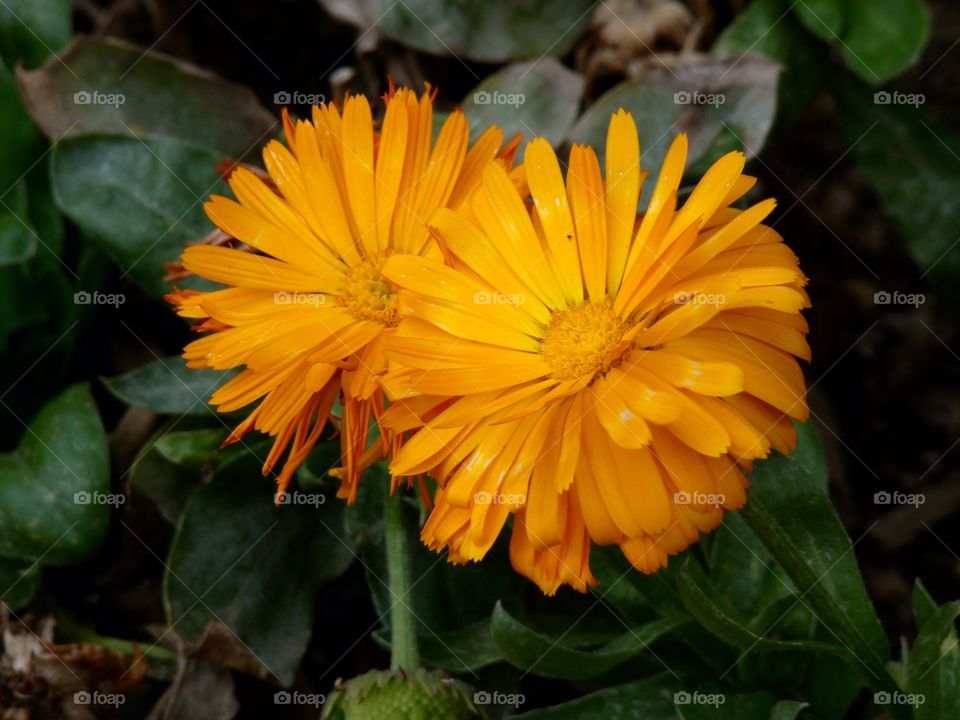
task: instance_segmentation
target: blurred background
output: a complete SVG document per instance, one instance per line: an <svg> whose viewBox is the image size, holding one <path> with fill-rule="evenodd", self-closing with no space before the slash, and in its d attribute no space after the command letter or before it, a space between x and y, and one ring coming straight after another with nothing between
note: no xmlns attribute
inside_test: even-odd
<svg viewBox="0 0 960 720"><path fill-rule="evenodd" d="M277 679L323 694L335 681L387 663L384 643L375 636L387 600L378 586L376 496L353 508L292 508L272 532L270 483L256 470L263 443L220 454L217 448L235 419L219 420L201 402L223 377L185 372L176 357L192 334L161 299L172 283L191 286L174 265L181 248L212 230L200 207L207 194L225 191L218 174L236 160L259 164L259 146L280 132L280 110L302 115L314 104L355 92L380 96L388 82L437 88L439 110L463 107L472 125L547 137L557 148L584 141L602 149L608 114L623 106L638 120L644 168L655 173L672 136L691 135L690 179L725 151L743 149L759 182L749 198L777 197L773 226L796 252L809 279L812 362L806 369L813 423L825 449L831 495L892 646L917 634L910 597L918 577L938 603L958 597L960 587L960 340L957 319L960 265L960 5L946 0L656 0L433 2L426 0L292 0L234 3L217 0L0 0L0 336L0 451L0 576L8 631L113 649L105 656L83 644L52 661L44 698L0 662L0 708L29 695L33 713L2 718L57 717L55 687L80 689L88 675L141 690L121 708L89 706L90 716L189 717L188 704L213 719L280 713L273 701ZM470 628L498 600L560 626L589 607L571 592L548 603L506 570L503 558L455 572L424 552L423 621L444 638L424 655L478 647ZM471 684L523 690L527 710L580 696L587 685L525 674L478 659ZM321 494L333 487L324 470L336 462L335 445L322 445L298 478L304 487ZM867 717L863 703L850 698L834 716ZM130 667L130 659L148 649L149 674ZM316 708L289 707L290 717L316 717ZM272 534L249 554L236 556L263 532Z"/></svg>

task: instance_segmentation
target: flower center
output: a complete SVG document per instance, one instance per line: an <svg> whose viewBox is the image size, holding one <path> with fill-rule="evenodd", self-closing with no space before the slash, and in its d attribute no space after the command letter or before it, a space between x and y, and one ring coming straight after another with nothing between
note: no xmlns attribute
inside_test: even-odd
<svg viewBox="0 0 960 720"><path fill-rule="evenodd" d="M344 307L357 319L378 321L389 327L396 326L400 320L397 308L396 289L382 277L381 270L386 258L381 255L367 256L359 263L348 268L342 291L338 299L338 304Z"/></svg>
<svg viewBox="0 0 960 720"><path fill-rule="evenodd" d="M548 328L542 344L542 353L545 361L551 366L556 377L562 379L573 379L605 372L620 362L623 354L620 344L626 328L622 320L606 302L588 302L578 306L556 313Z"/></svg>

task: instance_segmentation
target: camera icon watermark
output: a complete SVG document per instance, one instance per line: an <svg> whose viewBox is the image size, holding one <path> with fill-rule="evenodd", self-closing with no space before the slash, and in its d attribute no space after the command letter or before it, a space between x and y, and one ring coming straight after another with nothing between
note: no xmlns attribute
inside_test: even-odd
<svg viewBox="0 0 960 720"><path fill-rule="evenodd" d="M124 704L126 699L125 695L118 693L105 693L97 690L95 691L78 691L74 693L73 700L75 705L91 706L92 705L118 708Z"/></svg>
<svg viewBox="0 0 960 720"><path fill-rule="evenodd" d="M481 90L474 93L473 98L474 105L505 105L517 108L525 103L525 95L521 93L504 93L496 90L492 91Z"/></svg>
<svg viewBox="0 0 960 720"><path fill-rule="evenodd" d="M490 291L484 290L474 293L473 298L474 303L478 305L506 305L518 307L526 302L526 296L521 293L515 293L509 294L496 291Z"/></svg>
<svg viewBox="0 0 960 720"><path fill-rule="evenodd" d="M525 494L521 493L509 493L478 491L473 495L473 501L475 505L504 505L512 507L519 507L525 504L526 500Z"/></svg>
<svg viewBox="0 0 960 720"><path fill-rule="evenodd" d="M109 305L117 308L125 303L125 295L121 293L104 293L97 291L89 292L91 291L82 290L74 293L74 305Z"/></svg>
<svg viewBox="0 0 960 720"><path fill-rule="evenodd" d="M498 691L491 692L483 690L474 692L473 701L475 705L480 706L498 705L518 708L525 703L525 695L521 693L505 693Z"/></svg>
<svg viewBox="0 0 960 720"><path fill-rule="evenodd" d="M709 105L718 108L726 102L725 94L721 93L706 93L696 90L692 91L680 90L674 93L674 103L677 105Z"/></svg>
<svg viewBox="0 0 960 720"><path fill-rule="evenodd" d="M714 293L702 293L686 291L680 291L674 294L673 301L675 305L694 305L721 306L726 304L727 298L724 294Z"/></svg>
<svg viewBox="0 0 960 720"><path fill-rule="evenodd" d="M76 105L90 105L99 106L103 105L110 106L117 108L125 103L125 95L122 93L103 93L96 90L82 90L74 93L73 102Z"/></svg>
<svg viewBox="0 0 960 720"><path fill-rule="evenodd" d="M674 503L677 505L690 505L720 507L725 503L725 495L718 493L705 493L697 491L679 491L674 494Z"/></svg>
<svg viewBox="0 0 960 720"><path fill-rule="evenodd" d="M274 95L274 104L279 106L300 105L310 106L321 105L326 102L325 95L318 93L306 93L295 90L291 91L285 90L279 90Z"/></svg>
<svg viewBox="0 0 960 720"><path fill-rule="evenodd" d="M879 491L874 494L874 505L886 505L911 506L918 508L925 503L925 495L922 493L906 493L898 491Z"/></svg>
<svg viewBox="0 0 960 720"><path fill-rule="evenodd" d="M327 295L320 293L278 291L274 293L274 303L280 305L295 305L318 306L325 305L327 301Z"/></svg>
<svg viewBox="0 0 960 720"><path fill-rule="evenodd" d="M126 496L121 493L104 493L97 491L92 492L86 491L77 491L73 497L74 504L79 505L105 505L117 508L125 504Z"/></svg>
<svg viewBox="0 0 960 720"><path fill-rule="evenodd" d="M881 90L874 93L874 105L905 105L917 108L921 105L925 104L925 95L921 93L905 93L898 91L891 91Z"/></svg>
<svg viewBox="0 0 960 720"><path fill-rule="evenodd" d="M913 694L909 694L898 691L891 693L887 691L879 691L874 694L873 701L875 705L887 705L908 706L916 708L925 703L925 695L919 693Z"/></svg>
<svg viewBox="0 0 960 720"><path fill-rule="evenodd" d="M725 704L726 699L724 693L705 693L698 691L691 692L683 690L674 693L673 698L674 705L700 705L711 706L715 708Z"/></svg>
<svg viewBox="0 0 960 720"><path fill-rule="evenodd" d="M874 305L909 305L918 308L925 303L925 295L922 293L905 293L898 291L891 292L883 290L874 293Z"/></svg>
<svg viewBox="0 0 960 720"><path fill-rule="evenodd" d="M317 508L325 504L326 498L324 494L320 493L304 493L296 491L275 492L274 499L274 504L278 506L286 505L295 506L308 506Z"/></svg>
<svg viewBox="0 0 960 720"><path fill-rule="evenodd" d="M275 705L286 705L307 706L317 708L323 706L326 701L326 695L319 693L306 693L299 691L289 691L283 690L274 693L273 701Z"/></svg>

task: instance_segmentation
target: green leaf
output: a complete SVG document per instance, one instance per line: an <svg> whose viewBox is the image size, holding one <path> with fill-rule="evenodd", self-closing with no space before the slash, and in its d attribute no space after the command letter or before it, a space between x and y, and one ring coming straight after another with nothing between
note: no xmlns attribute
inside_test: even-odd
<svg viewBox="0 0 960 720"><path fill-rule="evenodd" d="M163 437L165 430L161 429L151 437L137 455L131 465L129 476L129 485L137 500L141 495L151 501L161 516L172 525L176 525L193 491L197 488L199 481L196 473L168 461L155 448L156 442Z"/></svg>
<svg viewBox="0 0 960 720"><path fill-rule="evenodd" d="M944 284L951 284L960 274L960 253L950 252L957 238L956 230L960 225L960 205L954 201L960 193L960 137L937 122L918 107L905 104L876 104L873 90L858 83L844 83L838 88L839 116L845 139L865 176L882 201L884 210L894 221L924 277L928 274ZM941 295L946 298L955 296L952 292Z"/></svg>
<svg viewBox="0 0 960 720"><path fill-rule="evenodd" d="M624 558L618 548L595 548L591 554L591 568L603 591L604 602L616 609L618 613L632 623L648 621L652 610L658 617L691 619L690 615L684 608L677 586L677 578L684 556L680 556L665 568L651 575L639 574ZM737 657L728 646L696 623L685 623L676 629L675 633L701 660L718 672L726 671L734 662Z"/></svg>
<svg viewBox="0 0 960 720"><path fill-rule="evenodd" d="M927 623L937 610L937 606L935 601L929 593L920 579L916 579L912 597L916 623L918 628Z"/></svg>
<svg viewBox="0 0 960 720"><path fill-rule="evenodd" d="M778 702L770 712L769 720L796 720L803 709L810 705L806 702L789 700Z"/></svg>
<svg viewBox="0 0 960 720"><path fill-rule="evenodd" d="M701 692L698 696L688 691L691 703L677 703L678 713L683 720L767 720L775 702L774 697L767 693L736 694L724 692ZM716 699L715 703L710 703L711 697ZM701 702L694 702L699 697Z"/></svg>
<svg viewBox="0 0 960 720"><path fill-rule="evenodd" d="M746 653L750 652L763 653L771 652L782 653L810 653L835 655L846 659L850 656L842 646L813 641L795 641L775 640L756 634L746 626L740 623L711 599L712 589L705 588L700 580L696 579L689 558L684 564L678 579L679 590L685 607L702 625L722 640Z"/></svg>
<svg viewBox="0 0 960 720"><path fill-rule="evenodd" d="M844 8L840 0L801 0L793 6L793 10L799 19L810 32L826 42L833 43L839 39L844 31Z"/></svg>
<svg viewBox="0 0 960 720"><path fill-rule="evenodd" d="M955 623L960 610L960 602L953 601L931 611L926 608L918 614L919 631L915 644L910 650L907 662L907 701L914 700L914 719L919 720L958 720L960 716L960 649ZM918 583L914 598L919 592L926 593ZM915 604L925 605L926 601L915 599ZM919 619L921 615L926 616L923 622Z"/></svg>
<svg viewBox="0 0 960 720"><path fill-rule="evenodd" d="M805 697L810 701L812 711L816 716L825 720L841 720L847 717L850 708L864 687L858 671L846 662L838 658L822 657L808 668L810 672L809 689ZM829 632L822 633L829 639Z"/></svg>
<svg viewBox="0 0 960 720"><path fill-rule="evenodd" d="M127 404L160 413L181 415L186 414L207 415L215 412L207 403L211 394L233 375L233 371L218 371L188 368L182 358L174 356L153 361L123 375L112 378L102 378L102 382L113 395Z"/></svg>
<svg viewBox="0 0 960 720"><path fill-rule="evenodd" d="M595 677L643 654L655 640L677 629L689 620L682 618L667 618L658 620L630 629L622 635L596 650L584 650L574 649L564 642L565 636L551 637L535 631L512 616L498 603L493 612L491 623L491 631L494 642L505 659L519 669L544 677L552 677L568 679L583 679Z"/></svg>
<svg viewBox="0 0 960 720"><path fill-rule="evenodd" d="M9 194L0 200L0 267L20 264L37 253L37 235L30 223L28 216L26 182L20 181L10 189Z"/></svg>
<svg viewBox="0 0 960 720"><path fill-rule="evenodd" d="M51 170L56 201L64 214L97 239L123 270L123 277L129 276L149 292L159 297L170 289L163 279L166 273L164 263L176 261L186 243L204 237L212 227L202 211L202 204L212 192L224 192L224 183L214 170L222 156L206 148L170 139L140 139L129 135L123 136L91 135L68 139L59 143L51 153Z"/></svg>
<svg viewBox="0 0 960 720"><path fill-rule="evenodd" d="M909 68L918 60L929 36L930 17L929 12L923 0L886 0L880 8L874 0L847 0L845 4L846 20L846 30L840 43L841 51L848 66L865 81L878 85Z"/></svg>
<svg viewBox="0 0 960 720"><path fill-rule="evenodd" d="M0 146L0 193L5 193L42 155L45 149L45 144L18 97L11 73L0 64L0 129L4 134L4 141Z"/></svg>
<svg viewBox="0 0 960 720"><path fill-rule="evenodd" d="M437 55L452 55L458 58L494 63L521 58L533 58L551 55L558 57L565 55L589 25L594 5L587 0L569 0L563 3L552 3L547 0L488 0L482 3L459 0L440 2L432 0L405 0L399 3L388 0L320 0L325 8L335 17L355 25L363 31L358 43L375 32L409 47Z"/></svg>
<svg viewBox="0 0 960 720"><path fill-rule="evenodd" d="M519 720L678 720L766 720L775 702L774 697L766 693L734 694L699 683L695 685L689 684L670 674L664 674L594 692L573 701L515 716Z"/></svg>
<svg viewBox="0 0 960 720"><path fill-rule="evenodd" d="M756 614L782 598L793 594L793 586L785 572L770 556L763 544L739 513L727 513L722 524L714 533L711 539L709 554L710 577L714 586L723 596L729 607L741 608L747 613Z"/></svg>
<svg viewBox="0 0 960 720"><path fill-rule="evenodd" d="M39 563L27 563L0 558L0 600L13 611L17 611L29 602L35 594L39 584L41 572Z"/></svg>
<svg viewBox="0 0 960 720"><path fill-rule="evenodd" d="M462 106L471 126L471 137L474 141L489 125L496 125L503 130L507 139L520 132L526 142L536 137L545 137L556 147L565 139L576 118L584 86L582 77L566 68L555 59L545 58L534 62L513 64L484 79L464 98Z"/></svg>
<svg viewBox="0 0 960 720"><path fill-rule="evenodd" d="M753 0L747 8L740 12L719 36L712 49L712 54L720 58L743 52L761 53L783 64L784 70L779 80L777 106L778 121L788 125L811 103L820 88L826 69L823 48L802 26L790 12L790 3L786 0Z"/></svg>
<svg viewBox="0 0 960 720"><path fill-rule="evenodd" d="M277 119L263 108L249 89L220 79L189 64L164 57L115 39L94 39L79 36L59 59L52 59L39 70L17 72L17 82L27 108L37 124L52 141L67 136L108 133L132 137L176 139L207 147L238 160L265 142Z"/></svg>
<svg viewBox="0 0 960 720"><path fill-rule="evenodd" d="M643 680L613 687L594 692L572 701L551 707L535 710L516 716L517 720L677 720L677 707L674 702L674 693L682 692L680 680L667 673L643 679Z"/></svg>
<svg viewBox="0 0 960 720"><path fill-rule="evenodd" d="M909 654L908 677L908 687L912 687L917 682L921 681L936 665L945 651L944 644L956 646L955 620L960 614L960 601L953 601L938 608L934 613L921 627L916 641Z"/></svg>
<svg viewBox="0 0 960 720"><path fill-rule="evenodd" d="M10 68L22 63L28 67L35 67L67 45L70 39L71 29L69 0L5 0L0 5L0 55Z"/></svg>
<svg viewBox="0 0 960 720"><path fill-rule="evenodd" d="M484 620L453 630L437 632L423 632L418 635L417 643L421 659L428 666L445 670L452 673L474 672L500 661L504 658L492 638L489 620ZM389 633L382 629L374 632L374 639L385 649L390 649Z"/></svg>
<svg viewBox="0 0 960 720"><path fill-rule="evenodd" d="M313 619L313 598L316 588L345 571L353 559L352 549L343 541L343 504L322 494L293 491L293 504L275 506L272 481L247 473L220 478L196 490L183 513L169 555L163 583L163 595L168 621L181 637L191 642L199 641L208 622L223 622L263 666L288 685L310 638Z"/></svg>
<svg viewBox="0 0 960 720"><path fill-rule="evenodd" d="M857 666L870 686L881 690L894 688L894 684L885 667L889 652L886 638L864 586L850 540L838 518L820 480L813 478L801 462L791 457L776 454L757 463L752 474L748 503L741 513L773 557L784 567L797 589L798 595L835 638L855 656ZM803 434L800 441L809 443L810 435Z"/></svg>
<svg viewBox="0 0 960 720"><path fill-rule="evenodd" d="M169 462L197 471L211 468L216 460L221 457L220 448L229 433L228 429L220 427L168 432L159 437L154 446L157 452Z"/></svg>
<svg viewBox="0 0 960 720"><path fill-rule="evenodd" d="M29 425L15 451L0 456L0 555L28 561L41 560L44 564L63 565L79 563L95 552L105 538L109 517L109 464L107 444L103 426L87 385L79 384L70 387L45 406Z"/></svg>
<svg viewBox="0 0 960 720"><path fill-rule="evenodd" d="M752 158L762 147L774 120L779 65L760 55L745 55L722 60L708 59L670 69L654 67L640 79L627 81L613 88L595 102L580 118L570 134L571 141L591 145L603 159L610 116L621 108L631 112L639 130L643 167L658 171L667 150L675 135L682 131L688 134L689 147L687 161L688 168L699 160L713 160L726 150L740 149ZM644 199L649 198L654 184L652 180L644 184Z"/></svg>

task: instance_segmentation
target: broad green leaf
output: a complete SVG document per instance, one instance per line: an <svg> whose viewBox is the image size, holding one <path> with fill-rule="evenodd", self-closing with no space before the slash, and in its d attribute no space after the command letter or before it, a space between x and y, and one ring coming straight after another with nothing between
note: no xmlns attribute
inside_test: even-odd
<svg viewBox="0 0 960 720"><path fill-rule="evenodd" d="M771 554L785 569L803 600L838 641L854 655L867 683L876 689L892 689L893 682L885 668L889 650L886 638L864 586L850 540L839 520L823 487L823 481L813 478L800 461L774 453L769 459L757 463L752 473L748 501L741 513ZM807 442L809 437L803 434L800 440Z"/></svg>
<svg viewBox="0 0 960 720"><path fill-rule="evenodd" d="M612 607L632 625L650 620L651 611L661 618L692 618L684 607L677 586L677 578L684 556L679 556L665 568L651 575L639 574L623 557L618 548L595 548L591 554L591 569L600 584L600 592L604 602ZM675 633L701 660L721 674L736 661L736 655L728 646L698 624L685 623L676 629Z"/></svg>
<svg viewBox="0 0 960 720"><path fill-rule="evenodd" d="M214 169L222 156L206 148L174 140L155 138L144 140L128 135L91 135L72 138L59 142L51 154L51 170L55 198L62 211L98 241L120 266L124 277L129 276L152 294L159 296L170 289L163 279L166 272L164 263L176 261L188 241L196 241L208 233L212 227L201 208L210 193L223 192L224 184Z"/></svg>
<svg viewBox="0 0 960 720"><path fill-rule="evenodd" d="M788 124L807 108L820 88L826 67L823 48L802 26L790 12L789 0L753 0L721 33L710 52L717 57L725 57L744 52L760 53L776 60L785 67L779 81L777 107L778 122Z"/></svg>
<svg viewBox="0 0 960 720"><path fill-rule="evenodd" d="M688 690L689 703L677 702L678 715L684 720L768 720L776 699L768 693L748 693L742 694L716 691L712 692L701 692L697 696ZM710 702L713 697L714 703Z"/></svg>
<svg viewBox="0 0 960 720"><path fill-rule="evenodd" d="M843 0L800 0L792 8L803 25L812 33L826 42L835 43L841 38L844 31L844 5Z"/></svg>
<svg viewBox="0 0 960 720"><path fill-rule="evenodd" d="M172 463L163 457L155 448L156 441L162 437L164 431L160 430L150 438L134 460L130 468L128 485L135 498L142 496L152 502L159 514L171 525L176 525L192 493L199 485L197 473Z"/></svg>
<svg viewBox="0 0 960 720"><path fill-rule="evenodd" d="M678 579L679 590L685 607L702 625L722 640L745 652L766 653L770 652L783 653L805 653L830 654L845 658L850 656L842 646L810 641L775 640L759 635L737 621L711 598L713 590L703 586L702 581L696 578L688 559L684 564Z"/></svg>
<svg viewBox="0 0 960 720"><path fill-rule="evenodd" d="M0 267L20 264L37 253L37 235L31 224L28 215L26 182L21 181L12 187L7 196L0 201Z"/></svg>
<svg viewBox="0 0 960 720"><path fill-rule="evenodd" d="M722 152L739 148L751 158L759 152L773 123L776 107L777 82L781 66L762 56L749 54L721 60L709 58L674 68L653 67L640 79L627 81L615 87L596 101L578 121L570 134L571 141L592 145L603 158L609 117L622 107L632 113L640 134L641 165L655 176L673 138L682 131L688 135L688 169L699 161L715 160ZM644 197L648 198L654 184L653 178L645 184Z"/></svg>
<svg viewBox="0 0 960 720"><path fill-rule="evenodd" d="M887 0L880 6L873 0L846 0L844 10L846 14L845 32L839 47L848 66L865 81L877 85L904 71L917 61L929 37L930 25L929 12L923 0Z"/></svg>
<svg viewBox="0 0 960 720"><path fill-rule="evenodd" d="M51 55L61 50L71 39L70 0L4 0L0 5L0 55L10 68L22 63L28 67L38 66Z"/></svg>
<svg viewBox="0 0 960 720"><path fill-rule="evenodd" d="M790 700L778 702L770 712L769 720L796 720L804 709L809 706L809 703L800 701Z"/></svg>
<svg viewBox="0 0 960 720"><path fill-rule="evenodd" d="M218 371L188 368L182 358L175 356L153 361L123 375L112 378L102 378L103 383L112 394L127 404L166 414L187 414L208 415L215 412L207 403L211 394L232 376L232 371Z"/></svg>
<svg viewBox="0 0 960 720"><path fill-rule="evenodd" d="M668 672L638 681L593 692L575 700L551 707L535 710L516 716L517 720L677 720L677 706L674 701L675 693L684 692L681 682Z"/></svg>
<svg viewBox="0 0 960 720"><path fill-rule="evenodd" d="M785 572L772 558L760 540L739 513L727 513L722 525L712 534L708 556L711 580L714 586L725 598L729 607L742 609L745 615L756 614L784 596L793 596L793 586ZM750 618L741 616L742 621Z"/></svg>
<svg viewBox="0 0 960 720"><path fill-rule="evenodd" d="M332 493L323 494L293 490L292 503L275 507L272 481L246 472L240 476L223 477L197 489L182 515L169 555L163 583L163 597L169 623L183 639L197 643L209 621L220 621L227 625L253 656L284 683L289 684L310 638L313 618L313 595L320 585L344 572L355 556L343 536L343 504L335 500Z"/></svg>
<svg viewBox="0 0 960 720"><path fill-rule="evenodd" d="M567 703L536 710L516 716L520 720L678 720L767 720L776 700L769 693L732 693L702 682L695 683L682 680L668 673L597 691Z"/></svg>
<svg viewBox="0 0 960 720"><path fill-rule="evenodd" d="M489 125L496 125L504 131L507 140L517 133L522 134L525 142L537 137L546 137L555 148L565 139L576 118L584 84L582 77L566 68L555 59L545 58L533 62L513 64L484 79L464 98L462 106L471 125L471 138L475 140ZM523 144L518 157L522 157Z"/></svg>
<svg viewBox="0 0 960 720"><path fill-rule="evenodd" d="M36 592L40 579L41 572L39 563L30 563L0 558L0 601L12 610L16 612L30 601Z"/></svg>
<svg viewBox="0 0 960 720"><path fill-rule="evenodd" d="M846 142L852 147L851 154L882 201L884 210L895 222L923 277L927 274L945 284L951 284L960 274L960 253L954 245L960 225L960 205L955 201L960 193L960 137L940 124L916 106L905 104L876 104L874 90L861 84L843 83L838 94L840 120ZM951 298L953 293L945 293L942 297Z"/></svg>
<svg viewBox="0 0 960 720"><path fill-rule="evenodd" d="M622 635L596 650L581 650L570 647L563 635L552 637L535 631L512 616L499 603L494 610L491 622L491 631L494 642L505 659L516 667L539 676L572 679L583 679L595 677L643 654L655 640L675 630L688 621L684 618L667 618L658 620L630 629Z"/></svg>
<svg viewBox="0 0 960 720"><path fill-rule="evenodd" d="M221 446L229 433L228 428L221 427L167 432L158 438L154 446L157 452L169 462L197 471L212 468L218 457L222 457Z"/></svg>
<svg viewBox="0 0 960 720"><path fill-rule="evenodd" d="M504 659L492 638L489 620L484 620L453 630L437 632L421 632L417 640L420 657L426 665L453 673L475 672ZM389 633L382 629L374 632L374 638L383 648L390 649Z"/></svg>
<svg viewBox="0 0 960 720"><path fill-rule="evenodd" d="M79 36L59 59L51 59L39 70L18 72L17 79L25 104L37 124L51 140L74 135L109 133L131 137L176 139L207 147L222 160L224 154L237 159L258 150L278 121L261 106L249 89L220 79L189 64L171 59L115 39L93 39Z"/></svg>
<svg viewBox="0 0 960 720"><path fill-rule="evenodd" d="M362 31L357 43L370 42L367 38L380 34L402 44L428 53L491 63L550 55L558 57L565 55L589 24L594 6L589 0L571 0L561 3L552 3L547 0L488 0L482 3L459 0L440 2L429 0L405 0L399 3L388 0L320 0L322 5L337 18L355 25Z"/></svg>
<svg viewBox="0 0 960 720"><path fill-rule="evenodd" d="M809 688L805 697L810 701L811 712L823 720L842 720L848 717L849 709L863 689L860 673L845 661L835 657L821 657L810 665ZM829 633L825 631L824 636L830 640Z"/></svg>
<svg viewBox="0 0 960 720"><path fill-rule="evenodd" d="M109 462L106 438L99 414L86 384L78 384L68 388L44 407L29 424L16 450L0 456L0 556L30 561L39 560L48 565L78 564L95 552L105 538L109 517Z"/></svg>

